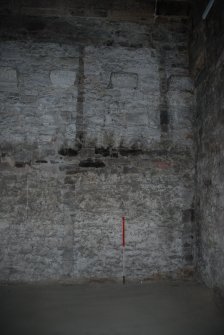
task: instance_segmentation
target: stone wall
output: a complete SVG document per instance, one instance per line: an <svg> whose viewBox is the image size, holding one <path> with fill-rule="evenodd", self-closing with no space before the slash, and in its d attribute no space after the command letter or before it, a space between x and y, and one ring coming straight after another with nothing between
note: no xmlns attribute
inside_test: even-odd
<svg viewBox="0 0 224 335"><path fill-rule="evenodd" d="M195 264L195 232L193 198L192 109L193 90L188 67L188 22L184 17L166 15L154 21L152 8L146 19L130 6L123 13L117 3L119 16L111 18L111 9L103 13L94 9L94 15L71 13L60 11L58 15L47 14L44 9L35 17L20 8L16 14L3 11L1 23L0 92L1 109L0 126L1 171L0 182L0 280L48 280L120 278L122 274L121 217L126 215L126 276L131 279L170 276L178 277L191 275Z"/></svg>
<svg viewBox="0 0 224 335"><path fill-rule="evenodd" d="M224 219L223 203L224 193L224 111L223 107L224 99L224 51L223 47L224 43L224 5L222 1L216 1L209 14L206 20L202 21L201 16L207 4L207 1L201 1L201 6L195 9L194 15L191 50L192 73L195 79L196 89L196 103L195 124L197 149L196 182L197 180L196 197L196 217L198 228L198 242L199 252L198 267L203 279L207 285L224 290L224 227L223 223Z"/></svg>

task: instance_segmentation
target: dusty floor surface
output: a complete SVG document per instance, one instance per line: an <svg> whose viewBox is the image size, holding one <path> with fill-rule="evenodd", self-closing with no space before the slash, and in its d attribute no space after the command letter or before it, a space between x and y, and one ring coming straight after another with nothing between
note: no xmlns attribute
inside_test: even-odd
<svg viewBox="0 0 224 335"><path fill-rule="evenodd" d="M196 283L182 282L159 282L161 283L129 284L124 286L117 284L55 285L0 285L0 335L7 335L60 335L89 335L133 335L224 335L224 312L215 305L212 291Z"/></svg>

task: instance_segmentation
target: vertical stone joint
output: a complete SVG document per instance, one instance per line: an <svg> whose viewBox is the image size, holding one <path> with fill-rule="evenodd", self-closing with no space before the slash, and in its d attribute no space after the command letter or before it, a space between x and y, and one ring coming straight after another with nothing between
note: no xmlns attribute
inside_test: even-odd
<svg viewBox="0 0 224 335"><path fill-rule="evenodd" d="M160 86L159 84L160 92L160 101L159 105L160 113L160 122L161 132L163 133L167 133L169 128L169 122L168 103L167 95L168 89L168 83L166 71L165 56L165 52L162 50L160 50L159 55L159 70Z"/></svg>
<svg viewBox="0 0 224 335"><path fill-rule="evenodd" d="M84 90L84 47L82 46L80 47L79 58L79 67L77 77L78 88L77 101L77 108L76 127L77 131L76 132L75 146L77 147L80 151L83 146L85 140L84 137Z"/></svg>

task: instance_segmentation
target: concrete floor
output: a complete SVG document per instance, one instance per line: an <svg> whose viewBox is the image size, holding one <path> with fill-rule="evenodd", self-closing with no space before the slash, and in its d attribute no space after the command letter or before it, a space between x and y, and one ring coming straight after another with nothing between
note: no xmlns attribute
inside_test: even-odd
<svg viewBox="0 0 224 335"><path fill-rule="evenodd" d="M160 283L128 284L124 286L116 284L56 285L0 285L0 307L1 335L71 335L95 335L147 335L224 335L224 312L215 305L212 291L198 284L189 282L158 282Z"/></svg>

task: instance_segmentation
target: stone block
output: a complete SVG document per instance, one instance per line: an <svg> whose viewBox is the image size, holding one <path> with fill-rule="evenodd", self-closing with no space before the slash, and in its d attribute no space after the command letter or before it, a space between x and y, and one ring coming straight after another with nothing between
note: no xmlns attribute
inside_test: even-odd
<svg viewBox="0 0 224 335"><path fill-rule="evenodd" d="M128 110L127 108L126 117L127 124L132 125L148 125L149 119L147 109L147 107L138 107Z"/></svg>
<svg viewBox="0 0 224 335"><path fill-rule="evenodd" d="M109 88L119 88L136 89L138 86L138 75L137 73L119 72L112 72L111 75L110 79Z"/></svg>
<svg viewBox="0 0 224 335"><path fill-rule="evenodd" d="M182 91L189 92L193 93L194 85L193 87L193 82L190 77L178 76L173 76L170 78L169 85L169 89L171 90L175 90L179 92Z"/></svg>
<svg viewBox="0 0 224 335"><path fill-rule="evenodd" d="M8 67L0 67L0 91L3 91L14 92L18 91L17 82L17 72L14 68Z"/></svg>
<svg viewBox="0 0 224 335"><path fill-rule="evenodd" d="M52 70L50 74L50 78L53 85L54 86L60 88L68 88L74 85L76 78L76 73L75 71L61 70Z"/></svg>

